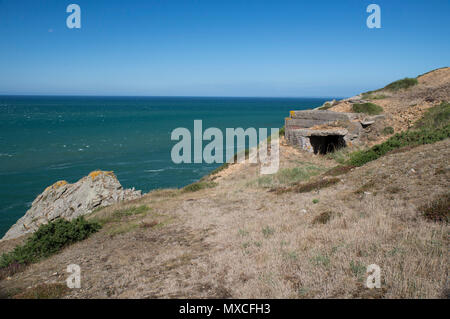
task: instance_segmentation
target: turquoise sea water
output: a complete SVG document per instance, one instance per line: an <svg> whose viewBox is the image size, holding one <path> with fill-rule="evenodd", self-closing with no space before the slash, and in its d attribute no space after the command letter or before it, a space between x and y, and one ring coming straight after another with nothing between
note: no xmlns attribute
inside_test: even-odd
<svg viewBox="0 0 450 319"><path fill-rule="evenodd" d="M26 212L34 198L48 186L59 180L74 182L96 169L113 170L124 187L134 187L145 192L158 188L171 187L181 187L199 179L220 164L175 164L171 161L170 152L176 141L171 141L170 134L176 127L185 127L192 130L194 119L203 119L203 128L216 127L221 129L242 127L267 128L284 126L284 117L289 116L289 110L312 108L322 104L327 98L209 98L181 97L92 97L0 96L0 238L11 225Z"/></svg>

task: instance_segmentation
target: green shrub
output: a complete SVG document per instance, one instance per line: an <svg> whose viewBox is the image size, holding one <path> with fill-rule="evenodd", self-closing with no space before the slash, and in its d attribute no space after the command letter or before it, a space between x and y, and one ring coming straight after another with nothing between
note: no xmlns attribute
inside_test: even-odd
<svg viewBox="0 0 450 319"><path fill-rule="evenodd" d="M200 181L191 184L184 187L182 191L185 192L195 192L204 189L208 188L212 188L218 185L217 183L213 182L204 181Z"/></svg>
<svg viewBox="0 0 450 319"><path fill-rule="evenodd" d="M423 144L430 144L444 139L450 137L450 124L442 128L434 129L410 130L396 134L384 142L374 146L368 150L358 151L351 154L348 165L361 166L386 154L391 151L402 147L422 145Z"/></svg>
<svg viewBox="0 0 450 319"><path fill-rule="evenodd" d="M350 262L350 267L351 271L355 277L356 277L360 280L362 280L362 278L366 271L366 267L361 263L359 261L355 262L352 259Z"/></svg>
<svg viewBox="0 0 450 319"><path fill-rule="evenodd" d="M272 228L268 226L267 226L263 228L262 231L264 237L267 238L274 234L275 230Z"/></svg>
<svg viewBox="0 0 450 319"><path fill-rule="evenodd" d="M332 104L328 102L327 102L322 106L317 109L320 110L327 110L331 108L332 106Z"/></svg>
<svg viewBox="0 0 450 319"><path fill-rule="evenodd" d="M418 80L415 78L405 78L391 83L387 85L384 89L391 91L396 91L402 89L406 89L413 86L418 84Z"/></svg>
<svg viewBox="0 0 450 319"><path fill-rule="evenodd" d="M285 126L284 126L280 128L279 131L279 135L280 137L285 135Z"/></svg>
<svg viewBox="0 0 450 319"><path fill-rule="evenodd" d="M68 293L70 289L68 288L66 284L54 283L46 283L44 284L40 284L37 286L27 289L21 293L13 296L13 299L59 299Z"/></svg>
<svg viewBox="0 0 450 319"><path fill-rule="evenodd" d="M414 124L413 128L417 129L436 128L441 128L448 124L450 120L450 102L442 102L442 103L433 107L427 110L421 119Z"/></svg>
<svg viewBox="0 0 450 319"><path fill-rule="evenodd" d="M352 108L354 112L359 113L363 113L371 115L377 115L383 112L383 108L382 107L372 103L355 103Z"/></svg>
<svg viewBox="0 0 450 319"><path fill-rule="evenodd" d="M385 135L390 135L394 133L394 128L390 126L386 127L385 127L382 132L384 136Z"/></svg>
<svg viewBox="0 0 450 319"><path fill-rule="evenodd" d="M214 175L227 168L228 168L229 164L230 163L224 163L224 164L220 166L215 169L209 174L210 176Z"/></svg>
<svg viewBox="0 0 450 319"><path fill-rule="evenodd" d="M97 223L86 221L83 217L79 217L71 221L67 221L63 219L58 219L45 225L41 225L37 231L22 245L17 247L11 252L3 254L0 258L0 268L5 268L12 264L27 264L39 261L41 259L47 257L56 253L65 247L75 242L83 240L99 230L101 226Z"/></svg>
<svg viewBox="0 0 450 319"><path fill-rule="evenodd" d="M367 93L362 93L361 95L363 99L367 99L371 100L382 99L386 98L386 95L382 94L376 94L376 95L371 92L370 93L366 92Z"/></svg>

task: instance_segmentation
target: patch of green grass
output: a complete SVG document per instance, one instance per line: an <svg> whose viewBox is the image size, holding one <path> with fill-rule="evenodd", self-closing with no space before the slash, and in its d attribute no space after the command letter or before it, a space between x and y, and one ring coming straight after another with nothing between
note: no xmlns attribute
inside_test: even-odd
<svg viewBox="0 0 450 319"><path fill-rule="evenodd" d="M352 108L354 113L364 113L370 115L377 115L382 113L383 112L383 108L380 106L373 103L368 103L357 103L353 104Z"/></svg>
<svg viewBox="0 0 450 319"><path fill-rule="evenodd" d="M328 159L332 159L336 161L337 163L341 164L345 164L348 159L349 155L352 152L347 148L341 148L330 152L329 152L325 155Z"/></svg>
<svg viewBox="0 0 450 319"><path fill-rule="evenodd" d="M322 106L317 109L320 110L327 110L332 107L332 104L328 102L327 102Z"/></svg>
<svg viewBox="0 0 450 319"><path fill-rule="evenodd" d="M330 260L328 256L326 255L322 255L321 254L314 256L311 260L312 264L316 266L321 266L328 267L330 263Z"/></svg>
<svg viewBox="0 0 450 319"><path fill-rule="evenodd" d="M110 215L106 216L96 216L92 218L92 221L96 222L103 226L109 223L115 222L119 222L123 219L127 217L132 216L139 215L147 213L151 211L151 208L145 205L141 205L141 206L130 207L128 208L116 210Z"/></svg>
<svg viewBox="0 0 450 319"><path fill-rule="evenodd" d="M139 224L135 223L123 223L116 225L107 230L106 234L114 238L114 236L127 233L139 227ZM158 224L154 226L154 227L158 225Z"/></svg>
<svg viewBox="0 0 450 319"><path fill-rule="evenodd" d="M229 167L229 163L224 163L224 164L220 166L215 169L208 175L211 175L209 176L214 175Z"/></svg>
<svg viewBox="0 0 450 319"><path fill-rule="evenodd" d="M280 169L276 174L259 177L257 181L258 186L265 187L272 187L278 185L292 185L300 181L304 181L309 179L310 177L315 176L321 173L323 169L317 166L309 164L304 164L306 165L300 167L288 168Z"/></svg>
<svg viewBox="0 0 450 319"><path fill-rule="evenodd" d="M274 234L275 230L272 228L268 226L267 226L263 228L262 231L264 237L267 238Z"/></svg>
<svg viewBox="0 0 450 319"><path fill-rule="evenodd" d="M386 98L386 95L382 94L374 94L371 92L365 92L367 93L362 93L362 99L371 100L383 99Z"/></svg>
<svg viewBox="0 0 450 319"><path fill-rule="evenodd" d="M284 251L283 253L284 255L287 259L296 260L298 259L298 256L296 252L294 251Z"/></svg>
<svg viewBox="0 0 450 319"><path fill-rule="evenodd" d="M18 246L11 252L3 254L0 258L0 269L13 264L26 264L33 263L50 256L58 252L66 246L85 239L93 233L97 232L101 227L98 223L86 221L83 217L79 217L71 221L60 219L40 226L39 229L28 238L24 245Z"/></svg>
<svg viewBox="0 0 450 319"><path fill-rule="evenodd" d="M366 271L366 267L358 261L356 262L355 263L352 259L350 262L350 269L353 275L359 279L357 280L362 280L362 278Z"/></svg>
<svg viewBox="0 0 450 319"><path fill-rule="evenodd" d="M243 237L248 236L249 234L249 232L243 229L239 229L238 232L239 235Z"/></svg>
<svg viewBox="0 0 450 319"><path fill-rule="evenodd" d="M448 124L444 128L432 129L410 130L395 134L383 143L378 144L367 150L357 151L351 154L348 163L350 165L361 166L370 161L375 160L389 152L402 147L411 146L416 146L424 144L429 144L446 139L446 138L450 137L450 124Z"/></svg>
<svg viewBox="0 0 450 319"><path fill-rule="evenodd" d="M203 189L212 188L218 185L217 183L209 181L199 181L186 186L182 189L182 192L195 192Z"/></svg>
<svg viewBox="0 0 450 319"><path fill-rule="evenodd" d="M385 135L390 135L394 133L394 128L390 126L386 126L388 127L384 127L383 131L382 129L382 134Z"/></svg>
<svg viewBox="0 0 450 319"><path fill-rule="evenodd" d="M421 119L414 124L413 129L431 129L442 128L449 124L450 120L450 102L442 102L442 103L431 108L427 110Z"/></svg>
<svg viewBox="0 0 450 319"><path fill-rule="evenodd" d="M117 210L113 212L113 215L116 217L121 218L126 216L139 215L147 212L151 209L149 207L145 205L140 205L142 206L138 206L125 209L121 210Z"/></svg>
<svg viewBox="0 0 450 319"><path fill-rule="evenodd" d="M418 82L417 78L403 78L405 79L398 80L389 84L383 88L386 90L392 91L396 91L401 89L405 89L409 88L418 84Z"/></svg>
<svg viewBox="0 0 450 319"><path fill-rule="evenodd" d="M312 200L313 204L315 204L319 203L319 199L314 199Z"/></svg>

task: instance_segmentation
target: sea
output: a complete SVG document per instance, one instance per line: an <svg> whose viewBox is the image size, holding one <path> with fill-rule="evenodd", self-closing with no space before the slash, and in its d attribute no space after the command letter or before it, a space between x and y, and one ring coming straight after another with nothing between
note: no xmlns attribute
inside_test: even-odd
<svg viewBox="0 0 450 319"><path fill-rule="evenodd" d="M216 127L225 132L225 128L281 128L290 110L311 109L334 97L314 98L242 98L220 97L121 97L65 96L0 96L0 238L30 207L33 200L48 186L59 180L66 180L71 184L96 169L113 171L125 189L133 187L146 193L154 189L173 187L179 188L198 180L222 164L218 163L175 164L171 158L171 150L178 141L170 139L172 131L181 126L193 132L194 120L202 120L203 128Z"/></svg>

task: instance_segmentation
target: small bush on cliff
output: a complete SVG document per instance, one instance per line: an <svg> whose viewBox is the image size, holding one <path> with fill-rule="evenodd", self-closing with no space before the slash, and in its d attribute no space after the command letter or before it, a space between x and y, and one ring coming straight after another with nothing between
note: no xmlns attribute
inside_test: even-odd
<svg viewBox="0 0 450 319"><path fill-rule="evenodd" d="M370 115L377 115L383 112L383 108L381 106L371 103L354 103L352 109L353 107L353 111L357 113L364 113Z"/></svg>
<svg viewBox="0 0 450 319"><path fill-rule="evenodd" d="M442 102L441 104L434 106L427 110L427 111L421 119L415 123L413 128L418 129L431 128L442 128L450 122L450 102Z"/></svg>
<svg viewBox="0 0 450 319"><path fill-rule="evenodd" d="M382 129L382 134L385 135L390 135L394 133L394 128L390 126L386 126L388 127L384 127L383 131Z"/></svg>
<svg viewBox="0 0 450 319"><path fill-rule="evenodd" d="M450 124L442 128L434 129L410 130L396 134L381 144L376 145L369 149L352 153L348 164L356 166L361 166L368 162L369 162L378 158L393 150L403 147L412 146L416 146L424 144L429 144L446 139L446 138L450 137Z"/></svg>
<svg viewBox="0 0 450 319"><path fill-rule="evenodd" d="M413 86L418 84L418 80L415 78L405 78L391 83L387 85L384 89L391 91L396 91L402 89L406 89Z"/></svg>
<svg viewBox="0 0 450 319"><path fill-rule="evenodd" d="M65 247L71 244L85 239L99 230L101 226L97 223L86 221L83 217L79 217L71 221L60 219L41 226L25 243L24 245L18 246L11 252L3 254L0 258L0 270L11 265L26 264L36 262L43 258L47 257L56 253Z"/></svg>
<svg viewBox="0 0 450 319"><path fill-rule="evenodd" d="M435 221L449 223L450 221L450 193L447 193L438 197L426 204L422 206L418 209L421 214L426 218L430 220Z"/></svg>
<svg viewBox="0 0 450 319"><path fill-rule="evenodd" d="M213 182L201 181L199 181L186 186L181 190L184 192L195 192L203 189L210 188L217 186L217 183Z"/></svg>

